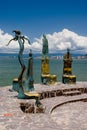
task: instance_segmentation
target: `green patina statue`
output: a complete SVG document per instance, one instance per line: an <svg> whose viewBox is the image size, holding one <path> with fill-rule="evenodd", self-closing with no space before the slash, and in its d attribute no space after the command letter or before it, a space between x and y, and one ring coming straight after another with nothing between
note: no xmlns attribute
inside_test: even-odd
<svg viewBox="0 0 87 130"><path fill-rule="evenodd" d="M32 54L32 50L30 49L29 57L28 61L28 65L26 75L25 87L26 91L33 91L34 89L34 84L33 86L34 81L33 76L33 61Z"/></svg>
<svg viewBox="0 0 87 130"><path fill-rule="evenodd" d="M46 37L47 36L43 34L43 40L42 38L43 46L42 53L43 57L48 57L48 41Z"/></svg>
<svg viewBox="0 0 87 130"><path fill-rule="evenodd" d="M42 52L41 65L41 80L42 84L55 84L56 82L56 75L51 75L50 72L49 57L49 54L48 41L46 37L47 36L43 34L43 37L42 41L43 45L42 48Z"/></svg>
<svg viewBox="0 0 87 130"><path fill-rule="evenodd" d="M33 89L34 91L34 87L33 82L34 82L33 77L33 61L32 57L32 53L31 49L29 55L28 64L27 71L25 80L24 81L23 75L26 68L22 57L24 49L24 44L26 39L27 40L29 44L30 44L30 43L29 39L24 36L21 36L21 32L16 30L12 31L15 32L15 37L9 41L7 45L9 45L9 44L12 40L17 41L18 41L20 48L18 56L18 59L21 66L21 73L20 73L18 78L13 80L13 90L17 91L18 93L18 98L23 99L29 99L34 98L36 100L36 104L37 106L41 105L40 101L39 100L39 94L36 92L34 92ZM32 92L29 91L32 91Z"/></svg>
<svg viewBox="0 0 87 130"><path fill-rule="evenodd" d="M23 78L23 74L25 70L25 68L26 68L22 57L24 49L24 44L25 40L27 40L29 44L30 44L30 43L29 39L24 36L21 36L21 32L16 30L12 31L15 33L15 37L9 41L7 45L9 45L12 40L17 41L18 41L20 48L18 56L18 59L22 69L21 68L21 72L18 78L18 79L20 82Z"/></svg>

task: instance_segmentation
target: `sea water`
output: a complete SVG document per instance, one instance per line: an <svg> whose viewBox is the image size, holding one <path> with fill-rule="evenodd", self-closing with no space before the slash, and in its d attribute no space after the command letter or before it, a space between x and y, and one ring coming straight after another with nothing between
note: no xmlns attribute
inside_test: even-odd
<svg viewBox="0 0 87 130"><path fill-rule="evenodd" d="M11 85L12 83L12 81L13 79L18 77L20 73L21 69L20 65L18 61L18 58L16 57L11 57L7 56L7 57L2 56L1 58L0 56L0 87L5 86ZM83 59L78 60L74 59L76 60L73 60L72 65L72 72L75 76L76 75L77 82L78 81L87 81L87 59L81 60ZM56 59L50 59L50 74L54 74L57 75L57 81L60 82L62 81L63 65L63 60L61 59L62 60ZM41 83L41 59L33 59L33 73L34 83ZM25 58L24 59L24 63L25 62L27 68L27 60L29 59ZM26 75L26 70L24 75L25 77Z"/></svg>

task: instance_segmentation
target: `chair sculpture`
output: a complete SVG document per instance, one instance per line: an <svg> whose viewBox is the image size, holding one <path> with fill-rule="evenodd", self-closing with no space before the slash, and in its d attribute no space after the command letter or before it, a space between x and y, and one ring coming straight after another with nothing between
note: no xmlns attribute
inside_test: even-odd
<svg viewBox="0 0 87 130"><path fill-rule="evenodd" d="M63 62L64 62L63 71L62 82L65 83L76 83L76 76L74 75L72 75L72 57L70 53L70 51L71 50L67 49L67 53L65 55L64 53Z"/></svg>
<svg viewBox="0 0 87 130"><path fill-rule="evenodd" d="M27 40L29 44L30 44L30 43L29 39L24 36L22 36L20 31L14 30L13 32L15 33L15 37L9 41L7 45L9 45L9 43L13 40L18 41L20 48L18 56L18 59L21 67L21 71L18 77L18 78L13 79L13 86L12 90L17 91L18 93L18 98L23 99L29 99L34 98L36 100L36 104L39 105L40 103L39 99L39 95L38 93L34 91L34 87L33 82L34 84L33 75L33 64L32 51L30 50L28 62L28 65L26 74L26 78L24 78L24 75L23 77L26 67L23 60L22 55L23 55L24 47L25 40Z"/></svg>
<svg viewBox="0 0 87 130"><path fill-rule="evenodd" d="M48 41L45 34L44 36L43 34L43 39L42 40L43 44L42 51L41 66L41 82L44 84L55 84L56 82L56 75L51 75L50 72L49 60L48 51L49 53L48 45Z"/></svg>

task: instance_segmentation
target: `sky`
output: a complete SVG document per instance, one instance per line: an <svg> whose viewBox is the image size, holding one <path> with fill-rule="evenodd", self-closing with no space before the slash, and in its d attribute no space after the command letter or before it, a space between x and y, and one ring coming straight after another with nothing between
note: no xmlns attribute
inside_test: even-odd
<svg viewBox="0 0 87 130"><path fill-rule="evenodd" d="M41 52L42 46L42 34L46 34L49 44L49 52L62 52L69 48L74 52L77 53L87 53L87 4L87 0L0 0L0 52L12 52L10 53L18 52L19 47L17 42L11 42L9 46L6 46L6 45L10 39L14 37L14 33L11 32L14 30L19 30L23 33L21 34L28 37L31 43L31 47L26 41L25 47L26 53L29 48L30 48L35 52Z"/></svg>

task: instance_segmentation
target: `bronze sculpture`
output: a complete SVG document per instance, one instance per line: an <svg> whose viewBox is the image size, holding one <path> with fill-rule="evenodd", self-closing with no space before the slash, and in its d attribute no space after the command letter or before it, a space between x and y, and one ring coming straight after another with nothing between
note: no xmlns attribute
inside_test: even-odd
<svg viewBox="0 0 87 130"><path fill-rule="evenodd" d="M34 89L34 84L33 86L34 81L33 76L33 63L32 50L30 48L30 51L28 61L28 65L26 75L26 80L24 85L26 90L27 91L33 91Z"/></svg>
<svg viewBox="0 0 87 130"><path fill-rule="evenodd" d="M72 74L72 56L71 56L69 48L67 48L67 52L68 53L64 54L63 61L64 62L63 69L62 81L64 84L67 83L76 83L76 76Z"/></svg>
<svg viewBox="0 0 87 130"><path fill-rule="evenodd" d="M43 45L42 52L43 56L48 57L48 41L46 37L47 36L43 34L43 40L42 38Z"/></svg>
<svg viewBox="0 0 87 130"><path fill-rule="evenodd" d="M71 56L69 48L67 48L67 52L68 53L64 54L63 63L64 61L63 74L72 74L72 56Z"/></svg>
<svg viewBox="0 0 87 130"><path fill-rule="evenodd" d="M21 66L21 70L20 74L18 78L19 81L23 79L23 74L25 70L25 68L26 68L23 60L22 57L24 49L24 44L25 40L27 40L29 44L30 44L30 43L29 39L24 36L21 36L21 32L17 30L12 31L15 33L15 37L9 41L7 45L9 45L12 40L17 41L18 41L20 48L18 56L18 59Z"/></svg>
<svg viewBox="0 0 87 130"><path fill-rule="evenodd" d="M48 55L49 51L48 46L48 38L47 40L46 35L43 34L43 39L42 40L43 44L42 51L42 56L41 63L42 61L41 68L41 74L42 72L41 77L41 82L44 84L55 84L56 82L56 75L51 75L50 72L49 57L49 53Z"/></svg>
<svg viewBox="0 0 87 130"><path fill-rule="evenodd" d="M31 50L30 49L28 64L27 72L25 81L23 81L23 76L25 69L26 68L22 57L24 49L24 44L26 39L27 40L29 44L30 44L30 43L29 39L24 36L22 36L20 31L15 30L12 32L15 32L15 37L9 41L7 45L9 45L12 40L17 41L18 41L20 48L18 56L18 59L21 66L21 74L20 72L19 77L13 80L13 90L17 91L18 93L18 98L23 99L30 99L32 98L36 100L36 106L40 106L41 104L39 100L39 94L36 92L31 92L33 93L29 92L34 90L33 81L33 62ZM27 89L25 87L26 85Z"/></svg>

